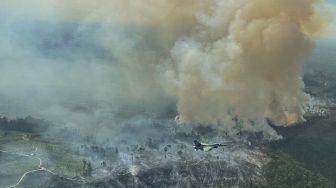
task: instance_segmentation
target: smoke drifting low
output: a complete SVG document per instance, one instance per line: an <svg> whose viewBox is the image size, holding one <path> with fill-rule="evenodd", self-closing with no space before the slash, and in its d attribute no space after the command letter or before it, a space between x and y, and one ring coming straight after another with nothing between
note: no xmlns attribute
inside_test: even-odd
<svg viewBox="0 0 336 188"><path fill-rule="evenodd" d="M304 120L303 116L309 96L303 92L302 71L306 59L312 50L314 40L326 24L320 11L322 3L318 0L208 0L142 0L130 1L110 0L52 1L32 0L32 4L26 9L19 9L21 1L11 1L3 4L0 34L1 43L0 48L0 80L1 111L10 116L33 115L40 116L55 120L63 119L66 123L94 126L102 122L100 119L113 116L114 110L126 109L133 112L147 111L163 113L177 103L177 111L182 122L197 123L222 127L233 125L232 118L237 117L250 126L257 122L261 124L267 117L279 126L288 126ZM36 10L41 4L47 9Z"/></svg>

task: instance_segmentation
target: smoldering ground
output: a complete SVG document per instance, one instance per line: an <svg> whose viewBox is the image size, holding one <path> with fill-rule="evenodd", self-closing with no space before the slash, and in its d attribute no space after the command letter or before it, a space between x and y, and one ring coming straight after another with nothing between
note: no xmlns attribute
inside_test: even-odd
<svg viewBox="0 0 336 188"><path fill-rule="evenodd" d="M99 130L102 128L119 126L116 120L122 111L132 114L150 113L157 114L166 114L168 109L172 114L179 115L179 120L184 123L214 125L221 129L229 129L235 125L234 120L236 116L246 129L259 131L272 132L265 121L267 117L280 126L288 126L304 120L303 117L309 97L303 91L304 86L302 80L303 66L313 49L314 41L328 21L323 13L323 2L318 0L294 0L279 1L273 0L205 1L168 1L164 0L112 1L50 1L32 0L23 3L18 1L5 2L1 8L0 51L1 62L0 77L1 111L7 116L13 117L31 115L44 118L65 125Z"/></svg>

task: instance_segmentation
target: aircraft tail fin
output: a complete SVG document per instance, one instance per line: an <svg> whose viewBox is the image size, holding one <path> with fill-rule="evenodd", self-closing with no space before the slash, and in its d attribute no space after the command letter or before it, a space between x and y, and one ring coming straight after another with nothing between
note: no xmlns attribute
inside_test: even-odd
<svg viewBox="0 0 336 188"><path fill-rule="evenodd" d="M202 144L196 140L194 140L195 147L196 146L202 146Z"/></svg>

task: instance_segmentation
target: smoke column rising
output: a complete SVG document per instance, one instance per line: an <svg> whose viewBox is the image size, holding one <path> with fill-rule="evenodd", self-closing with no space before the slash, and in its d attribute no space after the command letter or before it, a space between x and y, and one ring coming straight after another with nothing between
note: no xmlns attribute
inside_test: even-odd
<svg viewBox="0 0 336 188"><path fill-rule="evenodd" d="M303 116L309 96L303 92L304 85L301 77L303 73L302 69L306 59L312 51L314 38L321 30L325 24L315 8L319 1L313 0L286 0L282 1L274 0L256 0L252 1L240 0L238 1L214 1L212 13L198 16L199 24L192 34L181 39L176 43L172 51L172 55L176 66L175 71L169 72L168 77L175 80L176 86L175 92L178 98L178 108L182 121L198 122L208 124L220 124L230 121L233 113L244 120L255 120L261 117L269 118L278 126L288 126L304 120Z"/></svg>
<svg viewBox="0 0 336 188"><path fill-rule="evenodd" d="M316 0L184 0L97 0L49 1L33 0L29 3L25 2L26 9L19 8L22 2L14 0L3 4L0 34L0 55L2 59L0 73L0 93L2 97L1 111L13 115L39 115L53 119L62 119L82 126L86 123L92 125L102 121L91 121L87 118L99 119L110 116L111 109L126 106L131 109L138 108L155 112L162 111L176 102L180 120L185 122L217 125L221 127L232 125L232 118L237 116L245 122L258 122L262 124L267 117L280 126L288 126L304 120L302 116L305 112L308 96L303 92L302 71L306 59L312 51L314 41L326 23L322 13L322 1ZM37 4L46 8L41 10Z"/></svg>

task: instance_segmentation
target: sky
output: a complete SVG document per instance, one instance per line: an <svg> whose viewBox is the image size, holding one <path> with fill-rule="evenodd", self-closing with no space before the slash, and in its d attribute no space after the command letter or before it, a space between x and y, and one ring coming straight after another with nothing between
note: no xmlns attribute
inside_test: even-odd
<svg viewBox="0 0 336 188"><path fill-rule="evenodd" d="M329 27L328 28L325 33L325 38L330 38L334 40L336 40L336 1L334 0L327 0L327 6L330 10L330 12L332 16L332 20Z"/></svg>

